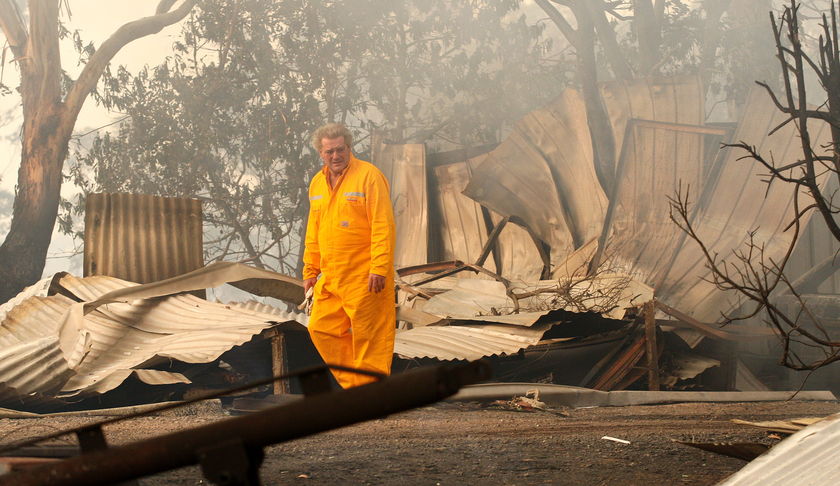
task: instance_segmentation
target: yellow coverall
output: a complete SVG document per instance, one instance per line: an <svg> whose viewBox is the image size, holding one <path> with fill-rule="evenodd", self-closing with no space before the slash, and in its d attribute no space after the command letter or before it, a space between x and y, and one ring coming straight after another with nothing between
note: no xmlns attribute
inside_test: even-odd
<svg viewBox="0 0 840 486"><path fill-rule="evenodd" d="M330 189L326 167L313 178L309 191L310 207L305 240L303 279L321 276L314 288L312 312L309 323L309 333L316 348L327 363L359 368L389 374L393 355L395 328L395 306L393 256L395 244L395 227L388 182L380 170L371 164L351 156L348 166ZM358 386L374 380L367 376L333 370L333 375L343 388ZM367 289L370 273L386 277L385 289L375 294Z"/></svg>

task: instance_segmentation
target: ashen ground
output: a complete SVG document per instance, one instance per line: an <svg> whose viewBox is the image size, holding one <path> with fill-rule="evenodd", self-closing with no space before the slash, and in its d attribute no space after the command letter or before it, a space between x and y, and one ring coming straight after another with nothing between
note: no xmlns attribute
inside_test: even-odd
<svg viewBox="0 0 840 486"><path fill-rule="evenodd" d="M400 486L417 485L520 485L543 484L566 485L713 485L740 469L746 462L681 445L672 440L778 443L764 431L730 422L734 417L753 421L827 415L840 412L840 402L790 402L752 403L689 403L649 406L589 408L547 412L527 412L483 407L476 404L444 403L278 445L267 449L261 472L264 485L292 485L375 484ZM125 443L226 418L220 411L208 407L190 415L161 415L108 426L105 431L110 444ZM2 442L84 424L98 418L0 419ZM146 486L206 484L196 466L145 478L139 483ZM631 441L623 444L601 439L605 435Z"/></svg>

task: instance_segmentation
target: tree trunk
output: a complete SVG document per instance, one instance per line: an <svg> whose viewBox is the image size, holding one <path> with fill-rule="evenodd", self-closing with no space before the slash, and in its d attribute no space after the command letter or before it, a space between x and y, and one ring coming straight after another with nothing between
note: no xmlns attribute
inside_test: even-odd
<svg viewBox="0 0 840 486"><path fill-rule="evenodd" d="M632 0L634 15L633 28L638 41L640 73L643 76L653 76L661 58L660 52L661 42L661 27L662 9L664 9L664 2L657 1L655 5L650 2L653 0Z"/></svg>
<svg viewBox="0 0 840 486"><path fill-rule="evenodd" d="M612 129L598 85L596 57L595 50L595 33L594 24L587 8L579 5L574 10L578 25L577 34L576 50L578 66L577 71L580 85L582 90L590 132L596 173L606 194L611 194L615 180L616 147Z"/></svg>
<svg viewBox="0 0 840 486"><path fill-rule="evenodd" d="M55 105L46 113L24 123L31 129L25 131L22 153L22 162L18 175L18 182L10 230L0 249L0 268L4 269L3 278L0 282L0 302L4 302L15 296L24 286L34 283L41 277L58 210L63 163L68 151L69 132L65 129L60 129L60 105Z"/></svg>

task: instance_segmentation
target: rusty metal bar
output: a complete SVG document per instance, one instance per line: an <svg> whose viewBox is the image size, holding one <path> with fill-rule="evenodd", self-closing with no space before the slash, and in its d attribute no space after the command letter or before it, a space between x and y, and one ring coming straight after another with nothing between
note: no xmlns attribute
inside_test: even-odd
<svg viewBox="0 0 840 486"><path fill-rule="evenodd" d="M479 256L473 265L482 266L489 255L500 234L510 219L510 217L504 217L499 223L495 225L483 247Z"/></svg>
<svg viewBox="0 0 840 486"><path fill-rule="evenodd" d="M208 464L208 458L219 454L222 446L236 446L243 450L260 452L263 447L433 403L454 394L464 385L479 382L489 377L489 366L481 362L419 368L359 387L319 394L253 414L224 420L211 424L72 458L53 464L0 476L0 486L103 485L199 463Z"/></svg>
<svg viewBox="0 0 840 486"><path fill-rule="evenodd" d="M464 262L457 260L448 261L435 262L403 267L396 270L398 276L403 277L420 273L439 272L441 271L454 269L463 266Z"/></svg>

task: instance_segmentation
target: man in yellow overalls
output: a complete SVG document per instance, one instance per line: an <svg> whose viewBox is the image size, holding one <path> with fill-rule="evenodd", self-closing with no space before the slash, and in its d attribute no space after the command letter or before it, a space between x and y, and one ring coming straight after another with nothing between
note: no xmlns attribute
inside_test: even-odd
<svg viewBox="0 0 840 486"><path fill-rule="evenodd" d="M309 323L309 333L316 348L327 363L369 370L386 374L390 372L394 345L395 321L393 257L395 242L395 227L388 182L380 170L371 164L355 158L351 152L352 136L345 126L332 122L313 132L312 143L325 164L311 181L309 192L310 207L305 242L303 277L306 292L314 286L312 312ZM333 374L343 388L362 385L374 380L368 376L333 370Z"/></svg>

